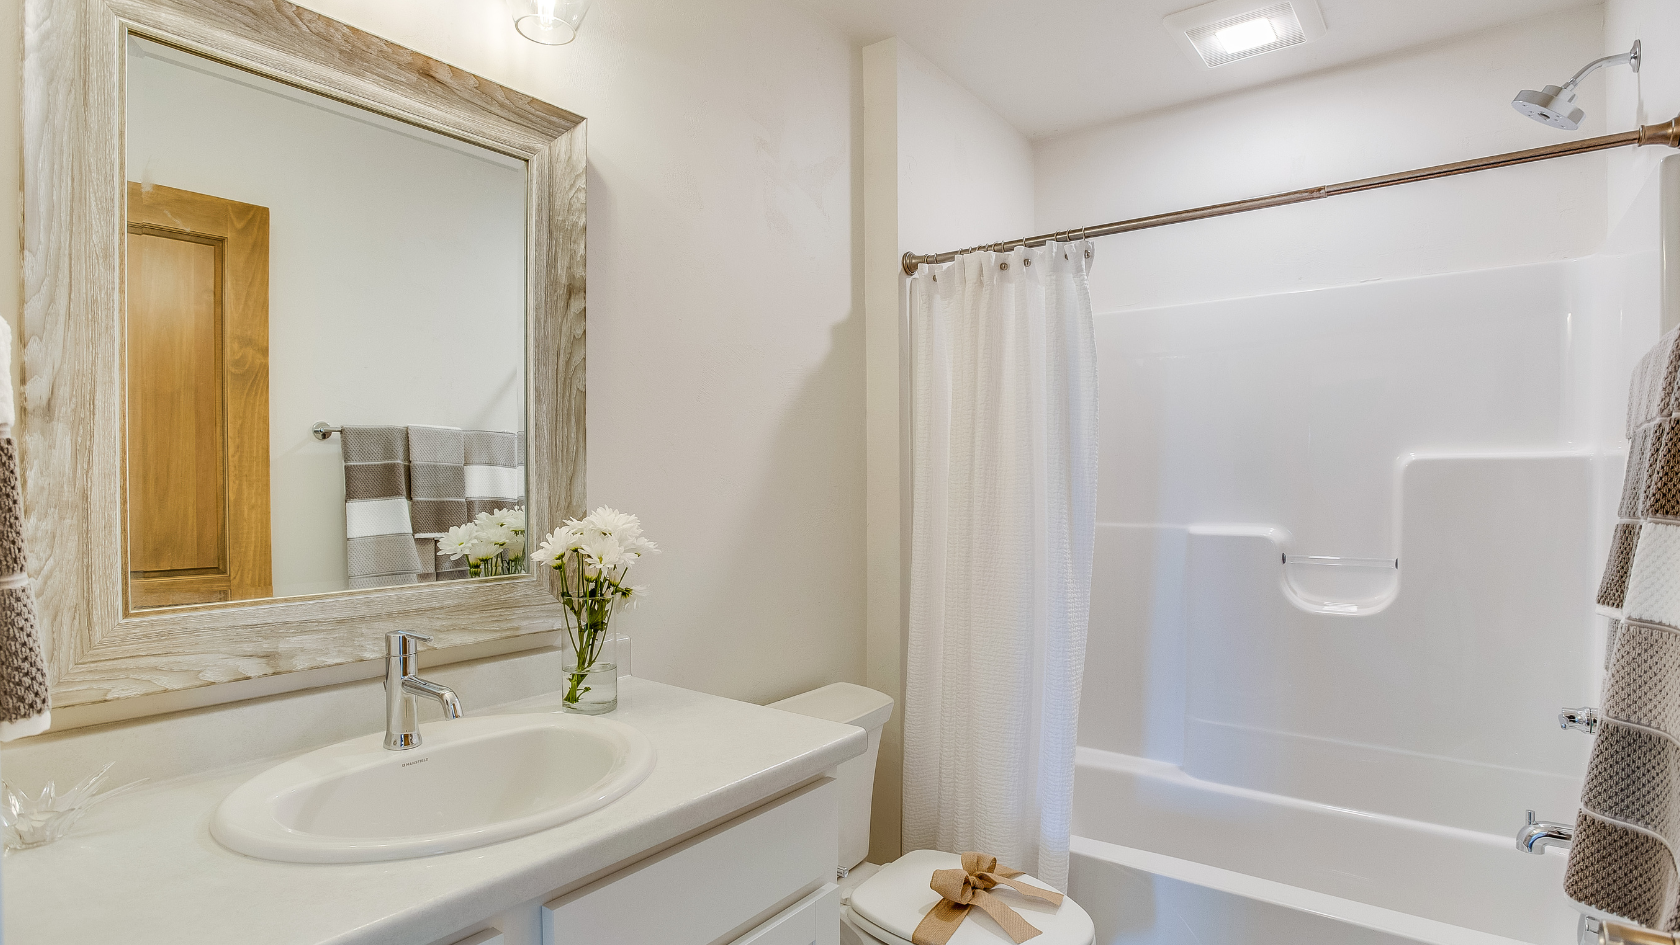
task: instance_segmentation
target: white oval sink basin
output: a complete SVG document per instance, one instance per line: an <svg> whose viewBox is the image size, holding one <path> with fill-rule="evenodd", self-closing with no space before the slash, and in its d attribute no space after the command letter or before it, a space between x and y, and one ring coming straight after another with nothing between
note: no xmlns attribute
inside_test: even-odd
<svg viewBox="0 0 1680 945"><path fill-rule="evenodd" d="M215 840L238 852L265 859L315 863L358 862L408 858L460 850L518 837L581 817L618 799L645 779L654 766L654 750L644 735L627 725L603 718L556 714L516 714L431 722L423 725L421 746L400 752L383 749L381 732L301 755L265 771L236 789L218 808L210 826Z"/></svg>

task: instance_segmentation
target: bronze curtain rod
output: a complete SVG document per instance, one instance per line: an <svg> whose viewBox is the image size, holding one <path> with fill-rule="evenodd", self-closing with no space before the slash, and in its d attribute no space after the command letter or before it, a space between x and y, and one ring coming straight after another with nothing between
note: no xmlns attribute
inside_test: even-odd
<svg viewBox="0 0 1680 945"><path fill-rule="evenodd" d="M1644 126L1638 130L1363 179L1121 221L1102 225L1065 230L1031 237L924 256L906 252L901 261L906 275L913 275L921 264L949 262L966 253L983 250L1001 252L1024 246L1035 247L1049 242L1102 236L1323 199L1329 197L1573 155L1630 146L1662 145L1680 149L1680 116L1666 123Z"/></svg>

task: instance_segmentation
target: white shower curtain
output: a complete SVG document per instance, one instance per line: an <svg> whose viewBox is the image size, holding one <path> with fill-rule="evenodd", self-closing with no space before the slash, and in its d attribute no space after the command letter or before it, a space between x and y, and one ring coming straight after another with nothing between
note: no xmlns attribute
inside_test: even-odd
<svg viewBox="0 0 1680 945"><path fill-rule="evenodd" d="M904 848L985 852L1060 889L1066 889L1075 739L1087 632L1095 517L1097 395L1088 282L1091 245L1081 240L1004 253L974 252L949 264L921 267L909 285L913 375L911 588L904 710Z"/></svg>

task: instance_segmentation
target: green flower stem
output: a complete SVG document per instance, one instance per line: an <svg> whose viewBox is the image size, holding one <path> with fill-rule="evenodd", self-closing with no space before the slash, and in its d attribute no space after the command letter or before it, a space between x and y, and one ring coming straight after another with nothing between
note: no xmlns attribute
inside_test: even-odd
<svg viewBox="0 0 1680 945"><path fill-rule="evenodd" d="M626 574L613 575L597 567L595 577L589 577L589 570L581 552L573 551L557 556L554 569L560 572L561 600L568 617L565 628L576 659L574 671L568 675L568 684L562 701L575 705L591 688L583 684L594 670L607 642L614 606L624 594L622 582Z"/></svg>

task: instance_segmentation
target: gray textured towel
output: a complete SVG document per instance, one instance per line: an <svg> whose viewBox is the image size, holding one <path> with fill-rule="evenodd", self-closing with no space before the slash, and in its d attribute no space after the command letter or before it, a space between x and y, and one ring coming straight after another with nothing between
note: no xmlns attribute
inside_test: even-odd
<svg viewBox="0 0 1680 945"><path fill-rule="evenodd" d="M408 473L409 447L406 428L398 426L345 426L340 434L345 478L347 571L349 587L356 589L418 583L422 568L410 518Z"/></svg>
<svg viewBox="0 0 1680 945"><path fill-rule="evenodd" d="M17 447L9 423L0 424L0 742L44 732L50 726L50 698L33 598L25 572L25 551L23 541L23 512Z"/></svg>
<svg viewBox="0 0 1680 945"><path fill-rule="evenodd" d="M437 539L450 529L470 521L465 495L463 462L465 433L457 428L415 425L407 428L411 462L410 475L413 524L422 559L428 559L433 581L469 578L467 563L464 558L440 558L437 554Z"/></svg>
<svg viewBox="0 0 1680 945"><path fill-rule="evenodd" d="M1680 847L1680 621L1680 401L1680 331L1667 333L1636 367L1631 385L1627 418L1629 449L1619 515L1597 601L1611 616L1601 727L1592 748L1565 879L1566 894L1585 905L1664 932L1680 931L1680 873L1675 856Z"/></svg>
<svg viewBox="0 0 1680 945"><path fill-rule="evenodd" d="M463 431L455 428L410 426L408 432L410 450L413 520L416 536L435 538L471 519L466 510L463 464Z"/></svg>

